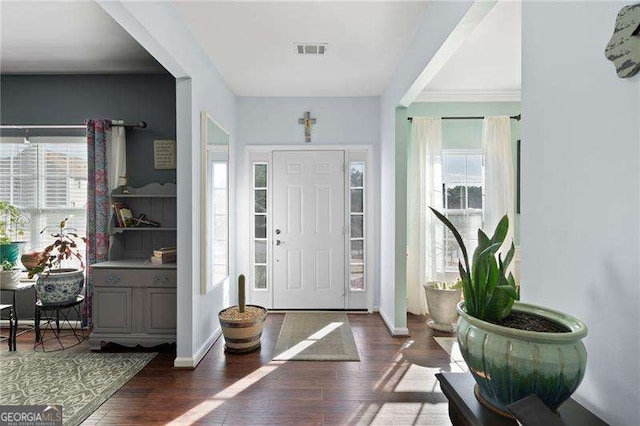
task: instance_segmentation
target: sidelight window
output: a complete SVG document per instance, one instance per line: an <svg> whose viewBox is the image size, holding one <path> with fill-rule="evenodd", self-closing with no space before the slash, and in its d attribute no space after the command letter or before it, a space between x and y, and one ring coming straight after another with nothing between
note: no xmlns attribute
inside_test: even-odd
<svg viewBox="0 0 640 426"><path fill-rule="evenodd" d="M254 248L253 252L254 278L254 289L259 290L267 290L267 265L268 253L267 234L268 202L267 177L268 165L265 163L253 163L253 205L254 227Z"/></svg>

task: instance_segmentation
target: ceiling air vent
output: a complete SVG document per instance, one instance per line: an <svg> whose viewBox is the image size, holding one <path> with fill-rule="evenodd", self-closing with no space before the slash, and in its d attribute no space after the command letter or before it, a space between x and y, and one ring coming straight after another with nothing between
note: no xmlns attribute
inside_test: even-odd
<svg viewBox="0 0 640 426"><path fill-rule="evenodd" d="M298 55L325 55L327 52L327 47L328 43L296 43L296 50Z"/></svg>

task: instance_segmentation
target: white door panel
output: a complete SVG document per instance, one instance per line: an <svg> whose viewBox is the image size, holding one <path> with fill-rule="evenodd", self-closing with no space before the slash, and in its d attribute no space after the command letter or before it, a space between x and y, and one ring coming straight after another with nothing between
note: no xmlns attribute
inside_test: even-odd
<svg viewBox="0 0 640 426"><path fill-rule="evenodd" d="M273 155L273 264L274 309L296 308L311 309L343 309L345 305L345 246L344 223L345 212L344 197L344 151L275 151Z"/></svg>

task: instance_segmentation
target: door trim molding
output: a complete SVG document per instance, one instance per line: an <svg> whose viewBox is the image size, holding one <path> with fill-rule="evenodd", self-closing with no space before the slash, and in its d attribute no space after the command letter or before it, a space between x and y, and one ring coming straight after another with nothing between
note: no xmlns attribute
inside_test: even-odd
<svg viewBox="0 0 640 426"><path fill-rule="evenodd" d="M365 228L365 294L366 302L363 308L372 314L375 288L373 265L375 258L374 230L375 226L375 199L374 182L375 166L373 160L373 145L365 144L361 145L248 145L244 146L245 168L244 174L245 182L245 198L249 207L243 216L238 218L250 227L253 220L253 211L251 207L253 202L253 171L252 162L264 162L269 164L267 175L268 179L267 188L268 194L272 194L273 177L271 168L273 157L273 152L280 151L345 151L345 162L348 162L350 153L361 153L365 158L366 167L365 188L366 199L365 208L366 223ZM273 307L273 286L271 280L272 268L269 269L267 281L267 291L253 290L252 279L248 280L251 286L247 291L248 299L252 303L261 303L269 308ZM253 261L251 257L253 250L252 231L247 234L248 243L247 264L252 269ZM267 221L267 246L271 247L272 215L269 213ZM268 303L255 301L255 296L261 293L268 298ZM349 273L349 249L345 253L345 273ZM349 292L345 289L345 302L346 310L355 309L347 305ZM272 250L268 249L268 265L272 264ZM272 196L268 195L268 211L272 212L271 202ZM345 179L345 194L349 192L348 179ZM350 206L345 204L345 218L349 213ZM347 278L345 285L348 289L349 283ZM253 277L253 270L248 276ZM254 159L260 156L264 159Z"/></svg>

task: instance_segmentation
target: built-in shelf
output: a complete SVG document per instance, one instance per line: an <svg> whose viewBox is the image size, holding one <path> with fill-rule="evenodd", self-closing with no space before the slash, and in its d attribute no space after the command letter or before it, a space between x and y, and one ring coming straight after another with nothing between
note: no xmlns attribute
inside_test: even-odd
<svg viewBox="0 0 640 426"><path fill-rule="evenodd" d="M141 194L112 194L111 197L114 198L175 198L178 196L175 194Z"/></svg>
<svg viewBox="0 0 640 426"><path fill-rule="evenodd" d="M161 227L116 227L112 228L113 233L114 232L131 231L177 231L177 228Z"/></svg>
<svg viewBox="0 0 640 426"><path fill-rule="evenodd" d="M176 263L154 264L150 263L148 259L121 259L117 260L109 260L91 265L92 268L101 269L176 269Z"/></svg>

